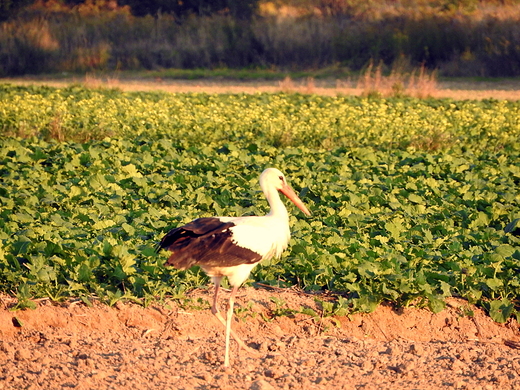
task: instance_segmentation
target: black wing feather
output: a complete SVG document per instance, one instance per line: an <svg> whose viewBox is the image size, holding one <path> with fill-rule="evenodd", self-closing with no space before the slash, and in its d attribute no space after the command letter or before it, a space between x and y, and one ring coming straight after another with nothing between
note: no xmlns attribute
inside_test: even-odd
<svg viewBox="0 0 520 390"><path fill-rule="evenodd" d="M249 249L238 246L233 241L231 227L236 225L232 222L223 222L216 218L199 218L183 226L173 229L164 236L160 243L156 246L156 251L163 249L167 249L172 252L165 265L171 265L179 269L187 269L194 265L199 265L209 267L226 267L244 264L250 264L255 263L261 260L261 256L257 253Z"/></svg>

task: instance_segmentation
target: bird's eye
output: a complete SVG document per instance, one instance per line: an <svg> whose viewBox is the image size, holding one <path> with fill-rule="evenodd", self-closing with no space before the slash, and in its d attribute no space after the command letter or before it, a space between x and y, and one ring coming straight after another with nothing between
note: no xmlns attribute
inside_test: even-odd
<svg viewBox="0 0 520 390"><path fill-rule="evenodd" d="M283 176L279 176L279 178L282 182L284 179L284 177Z"/></svg>

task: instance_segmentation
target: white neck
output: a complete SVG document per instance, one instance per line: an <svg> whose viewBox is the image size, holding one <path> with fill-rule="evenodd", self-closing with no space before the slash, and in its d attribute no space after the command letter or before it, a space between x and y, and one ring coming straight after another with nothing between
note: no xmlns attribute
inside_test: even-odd
<svg viewBox="0 0 520 390"><path fill-rule="evenodd" d="M270 212L266 215L279 218L289 219L288 213L286 208L280 197L279 193L276 189L272 187L263 192L270 206Z"/></svg>

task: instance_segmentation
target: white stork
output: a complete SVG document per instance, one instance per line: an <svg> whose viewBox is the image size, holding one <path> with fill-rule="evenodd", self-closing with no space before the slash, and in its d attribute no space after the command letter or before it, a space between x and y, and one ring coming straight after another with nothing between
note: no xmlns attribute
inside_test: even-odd
<svg viewBox="0 0 520 390"><path fill-rule="evenodd" d="M270 212L265 216L219 217L199 218L183 226L175 228L166 234L157 246L157 250L168 249L172 253L166 263L180 269L186 269L196 265L200 266L212 280L215 286L215 291L211 311L226 328L226 344L224 366L229 367L229 343L231 334L242 348L253 352L231 329L231 325L235 297L238 289L245 281L256 264L263 260L281 256L282 252L287 248L290 237L289 215L277 191L283 192L306 216L311 214L287 182L285 176L276 168L267 168L260 176L260 186L271 208ZM216 304L221 281L225 275L232 287L226 321L221 315Z"/></svg>

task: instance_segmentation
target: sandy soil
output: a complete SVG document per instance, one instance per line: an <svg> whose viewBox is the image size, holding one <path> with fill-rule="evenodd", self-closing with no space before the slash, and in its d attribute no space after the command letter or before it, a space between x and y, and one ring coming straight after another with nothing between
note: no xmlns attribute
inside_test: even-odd
<svg viewBox="0 0 520 390"><path fill-rule="evenodd" d="M252 81L202 80L173 80L159 79L151 80L135 79L99 78L86 75L84 78L65 78L60 80L36 78L6 78L0 79L0 83L9 83L19 85L46 85L58 87L63 87L73 84L82 84L89 87L99 87L118 88L124 91L161 91L177 93L186 92L225 93L290 92L309 93L329 96L344 95L351 95L358 96L367 93L373 87L386 96L392 94L393 80L384 80L375 87L373 83L369 83L369 88L359 87L359 83L348 80L314 80ZM448 98L467 100L493 99L506 100L520 100L520 80L514 79L505 79L494 81L483 82L461 81L438 81L426 82L410 90L405 91L408 95L421 97Z"/></svg>
<svg viewBox="0 0 520 390"><path fill-rule="evenodd" d="M233 322L233 327L249 346L258 351L256 356L239 351L236 343L232 341L231 368L223 369L224 329L208 308L212 290L191 292L189 300L181 305L177 302L145 308L131 303L118 303L115 307L99 304L89 307L78 301L57 304L43 299L36 310L10 311L13 300L3 297L0 312L0 389L244 389L262 390L283 389L520 389L520 365L518 324L513 320L503 325L495 323L481 310L456 299L450 300L447 309L437 314L418 308L398 309L383 305L372 314L358 314L345 317L327 317L313 318L305 314L287 315L271 298L276 297L285 309L311 308L321 314L321 308L313 296L290 290L274 290L243 288L237 301L238 318Z"/></svg>

